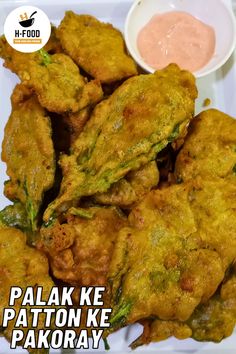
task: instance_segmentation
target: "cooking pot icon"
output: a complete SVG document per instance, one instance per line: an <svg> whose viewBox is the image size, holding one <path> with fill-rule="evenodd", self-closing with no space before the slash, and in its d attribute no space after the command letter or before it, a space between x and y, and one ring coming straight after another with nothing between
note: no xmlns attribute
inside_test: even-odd
<svg viewBox="0 0 236 354"><path fill-rule="evenodd" d="M36 11L32 13L29 19L27 15L25 12L24 16L25 17L21 16L21 19L24 18L26 19L19 21L19 23L21 26L26 28L32 26L35 20L32 16L36 14L38 12Z"/></svg>

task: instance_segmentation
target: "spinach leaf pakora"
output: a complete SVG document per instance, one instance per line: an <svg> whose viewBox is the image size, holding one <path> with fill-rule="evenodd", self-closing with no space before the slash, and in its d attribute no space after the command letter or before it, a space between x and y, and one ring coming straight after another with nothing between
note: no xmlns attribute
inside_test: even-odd
<svg viewBox="0 0 236 354"><path fill-rule="evenodd" d="M57 31L57 34L63 48L68 55L87 73L92 77L104 83L110 83L124 79L138 74L135 62L126 52L124 40L120 31L116 29L110 24L103 23L92 16L86 15L78 15L68 10Z"/></svg>
<svg viewBox="0 0 236 354"><path fill-rule="evenodd" d="M188 72L182 71L174 64L152 75L142 75L129 79L124 83L106 100L97 105L83 131L75 143L69 156L65 155L61 158L61 164L63 175L60 193L57 199L50 204L44 215L45 222L49 222L55 215L65 211L72 205L77 205L81 197L106 192L113 183L117 182L131 171L137 170L149 162L155 159L158 152L181 135L192 118L194 111L194 103L197 93L194 77Z"/></svg>
<svg viewBox="0 0 236 354"><path fill-rule="evenodd" d="M0 227L0 262L1 276L0 299L0 319L1 333L7 340L11 341L12 331L15 327L15 324L17 315L22 307L21 304L21 299L16 300L14 307L16 314L16 318L10 321L9 322L7 327L2 327L3 315L4 308L9 308L9 296L11 287L16 286L25 291L27 287L32 287L36 290L40 285L43 289L42 296L43 300L47 301L51 290L54 284L48 273L49 271L47 257L40 252L26 245L26 235L19 230L12 228L4 228ZM45 318L39 316L38 326L35 328L32 327L36 332L41 329L44 329ZM30 306L26 306L27 314L29 323L32 323L32 313L30 313ZM34 350L29 348L29 352L34 353L45 353L44 350ZM29 329L22 326L20 328L24 333L26 335Z"/></svg>
<svg viewBox="0 0 236 354"><path fill-rule="evenodd" d="M99 82L95 80L88 82L80 73L79 69L70 57L62 53L58 53L50 55L43 49L34 53L21 53L11 48L4 37L0 37L0 55L5 61L5 66L9 68L18 75L23 83L34 91L41 105L49 111L60 114L67 113L74 113L88 106L101 100L103 95L102 89Z"/></svg>
<svg viewBox="0 0 236 354"><path fill-rule="evenodd" d="M223 279L225 273L236 258L236 217L235 213L236 201L236 186L223 180L217 181L207 181L200 179L192 183L176 185L162 190L153 191L129 214L130 227L122 230L119 234L111 266L109 279L112 285L113 303L114 309L112 322L116 325L132 323L153 316L166 321L177 319L181 321L187 321L199 304L204 303L213 295Z"/></svg>
<svg viewBox="0 0 236 354"><path fill-rule="evenodd" d="M142 335L137 340L133 342L131 346L133 349L141 345L148 344L152 342L158 342L173 336L179 339L183 339L192 338L198 341L212 341L217 343L230 336L233 332L236 322L236 278L235 273L230 275L230 277L224 281L221 287L213 297L208 302L197 307L191 317L186 322L170 321L162 321L158 319L151 320L147 320L143 322L144 329Z"/></svg>
<svg viewBox="0 0 236 354"><path fill-rule="evenodd" d="M95 195L96 202L103 204L110 205L114 205L119 206L124 208L128 208L132 207L135 203L139 202L152 188L157 187L159 180L159 172L155 161L151 161L140 169L136 171L131 171L127 176L111 186L108 192Z"/></svg>
<svg viewBox="0 0 236 354"><path fill-rule="evenodd" d="M211 109L203 112L193 119L190 125L189 132L182 149L178 155L175 168L175 174L178 181L186 181L200 176L204 179L223 178L229 180L233 183L236 183L236 120L225 114L215 109Z"/></svg>
<svg viewBox="0 0 236 354"><path fill-rule="evenodd" d="M21 202L17 201L15 201L13 205L9 205L4 208L4 209L0 211L0 225L12 227L19 229L27 233L31 233L32 229L31 227L30 220L28 220L28 218L26 210L24 206Z"/></svg>
<svg viewBox="0 0 236 354"><path fill-rule="evenodd" d="M127 221L126 217L118 209L111 207L91 207L80 210L73 208L68 213L66 222L61 223L58 221L51 227L45 228L41 228L41 238L36 247L43 250L48 256L53 274L56 278L75 286L107 286L107 274L111 260L114 246L117 236L119 230L126 225ZM82 214L83 212L83 216L78 216Z"/></svg>
<svg viewBox="0 0 236 354"><path fill-rule="evenodd" d="M19 201L24 207L26 211L28 222L32 229L32 231L36 231L38 226L38 217L44 193L52 187L54 182L55 168L55 157L53 145L50 119L45 111L38 102L36 97L32 95L28 89L21 85L17 85L12 96L12 112L5 128L5 133L2 148L2 160L7 164L7 173L10 178L5 184L4 193L12 202Z"/></svg>

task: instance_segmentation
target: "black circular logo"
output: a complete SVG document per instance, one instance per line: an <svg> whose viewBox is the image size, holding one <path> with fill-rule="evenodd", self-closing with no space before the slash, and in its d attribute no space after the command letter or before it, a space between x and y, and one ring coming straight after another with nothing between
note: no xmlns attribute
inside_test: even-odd
<svg viewBox="0 0 236 354"><path fill-rule="evenodd" d="M33 12L29 18L28 19L27 13L23 13L25 14L20 16L21 17L21 21L19 21L19 23L22 27L26 28L31 27L34 23L35 19L33 17L37 12L38 11Z"/></svg>

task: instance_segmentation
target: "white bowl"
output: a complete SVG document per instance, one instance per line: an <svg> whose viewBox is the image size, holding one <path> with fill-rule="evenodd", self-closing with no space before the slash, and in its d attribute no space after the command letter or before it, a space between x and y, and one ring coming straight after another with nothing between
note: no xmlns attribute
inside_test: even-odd
<svg viewBox="0 0 236 354"><path fill-rule="evenodd" d="M202 68L193 74L198 78L204 76L220 68L228 59L234 50L236 43L236 21L232 9L225 4L222 0L136 0L133 4L127 16L125 27L125 38L127 47L134 60L147 72L153 73L155 69L149 66L142 58L137 47L137 37L140 31L150 20L155 14L160 14L172 11L182 11L187 12L194 16L203 22L213 27L215 31L216 39L215 53L209 62Z"/></svg>

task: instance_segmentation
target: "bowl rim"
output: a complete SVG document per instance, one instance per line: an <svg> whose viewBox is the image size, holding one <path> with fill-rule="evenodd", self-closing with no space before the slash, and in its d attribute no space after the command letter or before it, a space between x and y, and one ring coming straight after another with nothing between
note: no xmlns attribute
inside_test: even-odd
<svg viewBox="0 0 236 354"><path fill-rule="evenodd" d="M193 72L193 74L196 78L200 78L208 75L217 70L225 64L232 54L236 46L236 18L232 8L222 0L217 0L226 9L231 21L233 38L230 48L226 54L215 66L210 69L203 71L204 67L197 71ZM142 58L139 58L136 52L130 42L129 37L129 27L133 13L137 6L138 6L140 2L145 0L135 0L129 10L125 22L124 35L127 48L130 54L139 66L147 72L150 73L155 73L156 69L147 64Z"/></svg>

